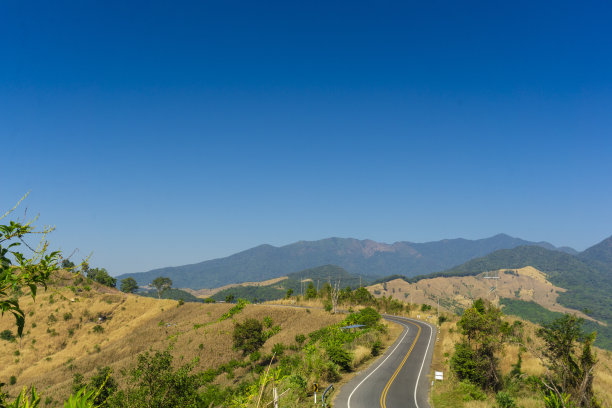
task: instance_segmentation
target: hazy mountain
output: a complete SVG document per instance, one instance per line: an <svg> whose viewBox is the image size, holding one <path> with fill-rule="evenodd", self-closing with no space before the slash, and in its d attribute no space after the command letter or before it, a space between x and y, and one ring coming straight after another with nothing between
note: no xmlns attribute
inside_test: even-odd
<svg viewBox="0 0 612 408"><path fill-rule="evenodd" d="M594 265L597 267L605 269L611 273L612 273L612 236L591 247L579 254L579 258L592 265Z"/></svg>
<svg viewBox="0 0 612 408"><path fill-rule="evenodd" d="M120 275L119 280L131 275L140 285L150 283L155 277L166 276L171 278L175 287L186 287L194 289L218 287L226 284L250 281L260 281L327 264L337 265L355 274L376 277L398 274L412 276L444 270L476 257L480 257L497 250L525 245L533 245L554 249L554 245L544 242L531 242L500 234L489 238L476 240L458 239L450 239L425 243L397 242L393 244L380 243L370 240L360 240L349 238L331 238L315 241L301 241L281 247L263 245L226 257L189 265L156 269L146 272Z"/></svg>

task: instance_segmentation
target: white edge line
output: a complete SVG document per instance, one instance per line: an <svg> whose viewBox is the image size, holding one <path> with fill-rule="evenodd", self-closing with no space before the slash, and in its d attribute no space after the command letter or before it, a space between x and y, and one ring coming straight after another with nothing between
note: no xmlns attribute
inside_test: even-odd
<svg viewBox="0 0 612 408"><path fill-rule="evenodd" d="M347 402L347 407L350 408L350 401L352 396L355 392L362 384L364 382L375 372L385 363L387 359L391 357L391 356L396 350L402 342L410 330L410 328L406 325L402 324L406 330L403 337L400 339L395 347L383 361L371 372L355 387L349 396Z"/></svg>
<svg viewBox="0 0 612 408"><path fill-rule="evenodd" d="M424 354L424 355L421 367L415 384L414 397L415 404L417 408L419 408L419 406L417 400L417 390L420 379L420 377L422 373L425 361L426 360L428 351L431 344L431 340L433 332L432 326L428 323L425 324L430 328L430 335L428 343L428 345Z"/></svg>

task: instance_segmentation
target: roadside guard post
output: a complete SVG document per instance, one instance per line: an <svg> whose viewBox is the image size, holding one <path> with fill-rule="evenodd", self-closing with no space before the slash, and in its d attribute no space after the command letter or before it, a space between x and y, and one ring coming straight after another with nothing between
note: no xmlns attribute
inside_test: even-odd
<svg viewBox="0 0 612 408"><path fill-rule="evenodd" d="M323 407L327 407L327 405L325 401L328 393L329 392L334 389L333 384L330 384L324 392L322 398L322 405Z"/></svg>
<svg viewBox="0 0 612 408"><path fill-rule="evenodd" d="M314 395L314 402L316 405L317 401L317 392L319 391L319 387L318 383L314 383L313 385Z"/></svg>

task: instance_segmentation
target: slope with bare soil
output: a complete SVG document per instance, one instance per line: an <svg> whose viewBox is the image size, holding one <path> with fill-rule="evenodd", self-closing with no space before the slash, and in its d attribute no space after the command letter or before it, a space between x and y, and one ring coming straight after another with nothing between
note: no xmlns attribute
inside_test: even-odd
<svg viewBox="0 0 612 408"><path fill-rule="evenodd" d="M467 307L477 298L499 299L500 297L535 302L547 309L557 312L576 314L583 318L594 321L594 319L579 311L567 308L558 303L558 295L566 290L554 285L547 280L545 274L535 268L528 266L523 268L510 270L504 269L489 274L489 276L498 276L500 279L485 279L485 273L474 276L452 277L439 277L419 280L415 283L409 283L401 279L397 279L387 282L374 285L367 288L376 296L391 296L395 298L413 303L424 303L435 306L440 299L440 307L452 310L459 308L463 309ZM495 290L491 289L496 286Z"/></svg>

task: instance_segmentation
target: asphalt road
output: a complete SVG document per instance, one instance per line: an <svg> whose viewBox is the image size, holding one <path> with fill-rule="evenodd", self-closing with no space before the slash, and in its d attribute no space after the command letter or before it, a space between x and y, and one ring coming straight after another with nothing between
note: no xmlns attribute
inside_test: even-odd
<svg viewBox="0 0 612 408"><path fill-rule="evenodd" d="M342 387L334 403L334 407L351 408L429 408L428 395L430 381L429 374L436 334L436 326L420 321L402 317L385 315L385 319L395 322L403 326L404 330L393 345L375 362L366 370L360 373Z"/></svg>

